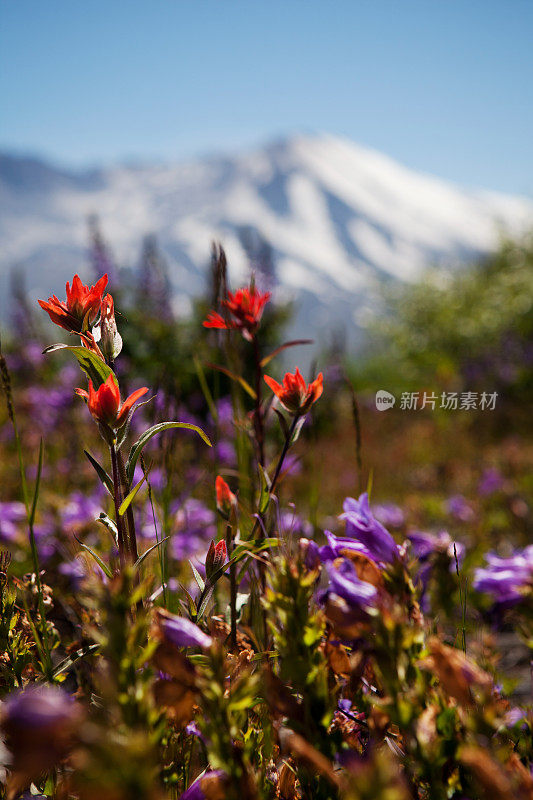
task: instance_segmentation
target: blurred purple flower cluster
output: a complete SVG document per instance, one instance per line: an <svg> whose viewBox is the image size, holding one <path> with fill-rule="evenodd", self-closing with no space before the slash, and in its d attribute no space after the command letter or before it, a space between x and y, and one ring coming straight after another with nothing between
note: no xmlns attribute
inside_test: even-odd
<svg viewBox="0 0 533 800"><path fill-rule="evenodd" d="M488 553L486 557L487 567L477 569L475 573L474 586L477 591L491 595L498 606L509 607L518 604L528 596L532 598L533 588L533 544L521 550L516 550L512 556L505 558L500 557L493 553Z"/></svg>

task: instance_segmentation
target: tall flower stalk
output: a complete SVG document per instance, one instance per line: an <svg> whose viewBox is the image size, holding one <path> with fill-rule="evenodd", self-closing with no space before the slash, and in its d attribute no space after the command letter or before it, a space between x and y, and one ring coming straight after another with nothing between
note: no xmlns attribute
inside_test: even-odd
<svg viewBox="0 0 533 800"><path fill-rule="evenodd" d="M114 372L115 360L122 350L122 339L117 329L113 297L104 293L108 275L101 277L93 287L85 286L76 274L71 285L66 283L66 301L60 301L55 295L39 303L54 323L80 338L80 346L54 345L44 352L63 349L73 351L82 369L88 377L88 390L78 388L74 391L87 402L88 409L109 449L112 473L111 479L94 458L89 457L100 479L112 494L114 504L118 554L121 571L129 564L136 566L139 558L132 504L135 493L131 488L135 466L146 443L157 433L170 428L189 428L199 433L208 445L210 441L197 426L188 423L174 422L161 423L147 430L133 447L126 464L122 452L130 422L138 402L148 391L147 387L139 388L122 401L118 380Z"/></svg>

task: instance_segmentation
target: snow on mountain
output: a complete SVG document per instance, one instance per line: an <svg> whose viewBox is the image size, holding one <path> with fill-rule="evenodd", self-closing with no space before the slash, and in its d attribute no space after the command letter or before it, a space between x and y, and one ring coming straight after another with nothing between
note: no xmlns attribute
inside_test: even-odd
<svg viewBox="0 0 533 800"><path fill-rule="evenodd" d="M298 311L295 327L300 334L316 333L316 325L333 328L345 327L352 341L367 312L372 311L382 280L412 281L425 267L436 264L454 266L493 249L502 233L517 234L533 223L533 203L528 199L483 191L470 191L406 168L382 154L329 135L297 136L236 156L206 158L177 164L118 166L83 172L57 169L38 160L0 156L0 233L3 245L0 255L0 289L5 303L7 276L12 268L24 269L32 296L43 297L52 292L62 295L64 283L76 271L86 275L87 216L96 213L120 265L136 265L142 236L154 232L170 266L170 275L177 303L203 290L211 242L219 238L226 248L234 282L245 276L247 259L242 242L242 231L255 231L273 247L282 293L296 298Z"/></svg>

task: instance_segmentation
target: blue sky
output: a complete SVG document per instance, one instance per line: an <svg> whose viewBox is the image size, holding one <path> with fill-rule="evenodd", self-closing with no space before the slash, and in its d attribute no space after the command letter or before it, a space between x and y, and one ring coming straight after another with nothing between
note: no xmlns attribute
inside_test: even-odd
<svg viewBox="0 0 533 800"><path fill-rule="evenodd" d="M294 131L329 131L384 151L409 166L467 184L533 195L533 47L533 3L529 0L404 0L92 0L0 0L0 149L37 153L71 165L134 159L174 159L207 152L234 151Z"/></svg>

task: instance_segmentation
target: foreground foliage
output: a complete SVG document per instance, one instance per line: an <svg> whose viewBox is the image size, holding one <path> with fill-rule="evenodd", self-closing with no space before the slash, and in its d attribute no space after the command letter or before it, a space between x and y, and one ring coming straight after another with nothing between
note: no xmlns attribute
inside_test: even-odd
<svg viewBox="0 0 533 800"><path fill-rule="evenodd" d="M179 415L163 389L150 401L147 386L129 392L136 377L120 366L122 339L105 275L89 288L76 275L62 302L54 296L40 304L55 324L72 334L68 343L47 347L49 359L69 356L80 367L88 388L76 388L80 374L67 372L79 398L67 428L66 398L49 395L39 399L61 409L49 430L85 448L87 485L96 480L101 488L58 506L58 529L42 515L43 447L33 473L25 462L8 365L2 360L2 377L14 447L19 457L23 503L2 503L3 550L0 563L0 667L3 782L6 798L40 794L60 798L152 798L319 799L533 798L532 706L512 698L513 685L501 685L489 630L504 630L533 650L533 547L525 543L504 554L489 553L483 558L444 531L406 529L400 507L373 505L370 488L344 501L333 531L311 526L280 503L294 452L309 444L314 412L328 402L328 380L320 373L307 382L297 368L275 381L275 358L299 342L267 349L260 334L271 295L254 284L229 293L224 252L217 250L214 262L217 292L204 324L219 363L196 365L209 416L206 424L182 407ZM484 475L486 496L502 491L504 479L495 472ZM230 397L214 397L206 370L221 376ZM183 468L181 502L175 507L175 467ZM88 450L80 410L95 422ZM191 495L199 484L217 515ZM153 464L151 446L166 441L159 464ZM207 470L197 471L214 443L215 455ZM469 521L468 506L455 498L455 511ZM145 428L150 402L159 414Z"/></svg>

